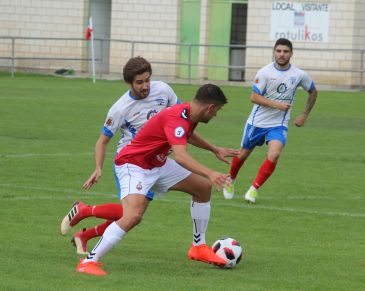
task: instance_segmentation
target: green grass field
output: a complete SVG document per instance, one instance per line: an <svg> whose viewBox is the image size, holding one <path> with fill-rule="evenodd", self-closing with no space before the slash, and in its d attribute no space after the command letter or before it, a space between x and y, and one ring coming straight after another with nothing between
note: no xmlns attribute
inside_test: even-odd
<svg viewBox="0 0 365 291"><path fill-rule="evenodd" d="M233 200L225 200L220 192L213 193L211 218L207 235L210 244L222 236L234 237L243 245L245 252L244 260L233 270L226 270L187 259L187 252L192 242L192 228L188 194L169 192L165 198L154 200L150 205L143 222L103 259L108 276L102 278L83 275L75 272L78 256L69 242L71 235L64 237L59 234L59 223L74 201L80 200L93 204L118 201L112 171L113 156L118 138L114 138L110 144L101 181L90 191L81 191L81 186L94 169L93 150L108 109L127 88L121 81L98 81L94 84L84 79L69 79L43 76L19 75L15 78L0 74L0 201L1 237L0 290L327 290L365 290L365 150L365 92L320 92L317 103L304 129L291 125L288 134L288 142L274 174L260 190L259 203L253 206L244 205L242 195L249 186L265 156L266 148L258 148L241 170L236 185L237 193ZM252 106L248 100L250 88L222 87L230 101L210 124L198 126L197 131L215 144L239 148L244 123ZM216 160L212 154L191 147L190 151L201 163L227 173L228 166ZM195 94L196 86L172 85L181 100L188 101ZM299 90L293 111L292 120L304 107L307 95ZM74 230L93 225L100 221L92 218L81 222ZM95 244L95 240L90 242L89 249Z"/></svg>

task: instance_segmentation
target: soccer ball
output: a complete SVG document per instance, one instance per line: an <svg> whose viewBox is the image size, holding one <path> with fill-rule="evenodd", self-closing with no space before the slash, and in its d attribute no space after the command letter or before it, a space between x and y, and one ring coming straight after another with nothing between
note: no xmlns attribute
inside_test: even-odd
<svg viewBox="0 0 365 291"><path fill-rule="evenodd" d="M235 265L239 263L243 255L242 248L238 242L235 239L231 238L220 238L222 239L218 239L212 246L212 249L217 255L221 257L227 261L227 264L223 267L227 268L231 268L235 267Z"/></svg>

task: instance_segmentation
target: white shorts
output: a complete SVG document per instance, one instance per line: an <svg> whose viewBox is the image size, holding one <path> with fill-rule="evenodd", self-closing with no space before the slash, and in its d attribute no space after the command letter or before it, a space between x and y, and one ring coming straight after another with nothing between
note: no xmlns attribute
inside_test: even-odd
<svg viewBox="0 0 365 291"><path fill-rule="evenodd" d="M119 198L122 199L130 194L138 194L145 195L148 199L152 200L154 195L153 191L161 195L167 192L170 188L190 175L191 172L178 164L172 158L167 158L166 163L161 167L157 167L150 170L142 168L133 164L128 163L120 166L115 166L115 172L117 180L117 185L119 189Z"/></svg>

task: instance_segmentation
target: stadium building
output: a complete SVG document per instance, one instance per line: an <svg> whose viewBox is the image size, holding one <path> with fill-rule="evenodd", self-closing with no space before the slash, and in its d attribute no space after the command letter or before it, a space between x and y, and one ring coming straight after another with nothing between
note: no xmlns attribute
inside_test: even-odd
<svg viewBox="0 0 365 291"><path fill-rule="evenodd" d="M220 81L251 82L256 70L272 60L272 47L276 39L280 37L288 38L294 42L294 56L292 60L296 65L307 70L318 84L362 88L365 80L364 74L365 34L365 1L359 0L296 1L248 0L92 0L55 0L51 1L37 0L1 0L0 5L0 69L5 70L32 70L53 72L61 68L71 68L78 73L92 73L92 51L94 51L95 67L98 76L121 76L122 65L132 56L142 55L153 64L155 76L176 81ZM85 41L85 32L90 17L93 19L93 41Z"/></svg>

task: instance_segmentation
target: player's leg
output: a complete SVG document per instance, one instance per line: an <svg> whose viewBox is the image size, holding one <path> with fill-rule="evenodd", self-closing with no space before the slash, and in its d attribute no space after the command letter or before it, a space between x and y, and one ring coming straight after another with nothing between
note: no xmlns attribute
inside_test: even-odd
<svg viewBox="0 0 365 291"><path fill-rule="evenodd" d="M148 191L157 179L158 177L149 171L130 164L126 164L116 168L116 172L119 180L119 184L122 185L120 194L123 205L123 216L119 219L108 226L100 239L93 249L86 258L79 263L76 270L78 272L95 275L99 272L106 273L98 267L99 259L111 250L126 234L130 230L140 222L147 207L149 202L152 198L148 197Z"/></svg>
<svg viewBox="0 0 365 291"><path fill-rule="evenodd" d="M211 248L207 246L205 237L209 221L211 208L210 201L212 187L210 182L205 178L196 174L193 173L171 187L170 189L184 192L192 195L192 200L190 208L193 225L193 242L187 256L191 259L219 265L224 265L226 264L225 260L216 255Z"/></svg>
<svg viewBox="0 0 365 291"><path fill-rule="evenodd" d="M118 204L109 205L109 204L100 205L96 205L94 209L95 216L97 217L110 219L105 222L94 227L88 229L84 229L74 234L71 241L76 248L78 254L88 254L87 249L87 242L91 239L103 235L105 230L114 220L118 220L122 215L122 206L119 202ZM114 174L116 185L118 190L118 194L120 197L120 187L118 178L115 172L115 165L114 167ZM147 197L153 197L153 193L149 193ZM121 211L120 215L117 213L118 207Z"/></svg>
<svg viewBox="0 0 365 291"><path fill-rule="evenodd" d="M264 143L265 139L265 130L260 128L255 127L247 123L246 124L242 138L241 144L241 148L239 156L232 159L230 170L230 175L232 182L230 186L223 188L223 194L226 199L232 199L234 195L234 189L235 181L239 171L244 163L256 146L260 146Z"/></svg>
<svg viewBox="0 0 365 291"><path fill-rule="evenodd" d="M230 176L232 180L235 180L237 176L240 169L245 161L248 157L251 151L245 150L244 144L246 144L252 137L252 129L253 127L249 124L246 123L243 133L242 137L241 146L241 150L239 156L232 159L232 161L230 169ZM251 147L247 149L252 149L252 147Z"/></svg>
<svg viewBox="0 0 365 291"><path fill-rule="evenodd" d="M68 233L70 229L82 220L86 218L91 216L104 219L111 220L116 220L120 218L123 214L123 209L120 203L112 203L97 205L88 205L80 201L76 201L73 205L67 214L66 214L61 223L61 234L64 235Z"/></svg>
<svg viewBox="0 0 365 291"><path fill-rule="evenodd" d="M253 150L254 149L249 149L241 148L240 151L239 156L233 158L231 164L230 171L229 173L232 180L232 182L229 187L224 187L223 190L223 194L226 199L231 199L234 197L235 191L235 181L239 171L242 166Z"/></svg>
<svg viewBox="0 0 365 291"><path fill-rule="evenodd" d="M86 229L85 228L79 231L74 234L71 240L71 242L76 248L77 254L79 254L83 255L88 254L87 247L87 242L91 239L102 235L107 227L114 221L112 220L108 220L94 227Z"/></svg>
<svg viewBox="0 0 365 291"><path fill-rule="evenodd" d="M130 194L122 199L123 207L123 216L119 220L115 221L108 226L102 236L93 249L85 259L79 263L76 269L77 272L85 273L93 275L98 275L94 273L96 269L103 272L98 266L99 259L111 250L127 233L130 230L135 226L140 223L141 220L149 202L146 196L138 194Z"/></svg>
<svg viewBox="0 0 365 291"><path fill-rule="evenodd" d="M245 200L251 203L255 203L258 195L258 190L267 180L271 176L274 171L276 167L277 162L284 147L286 142L286 137L287 129L284 127L277 127L270 129L267 133L268 154L266 159L260 167L258 172L251 186L245 195Z"/></svg>

